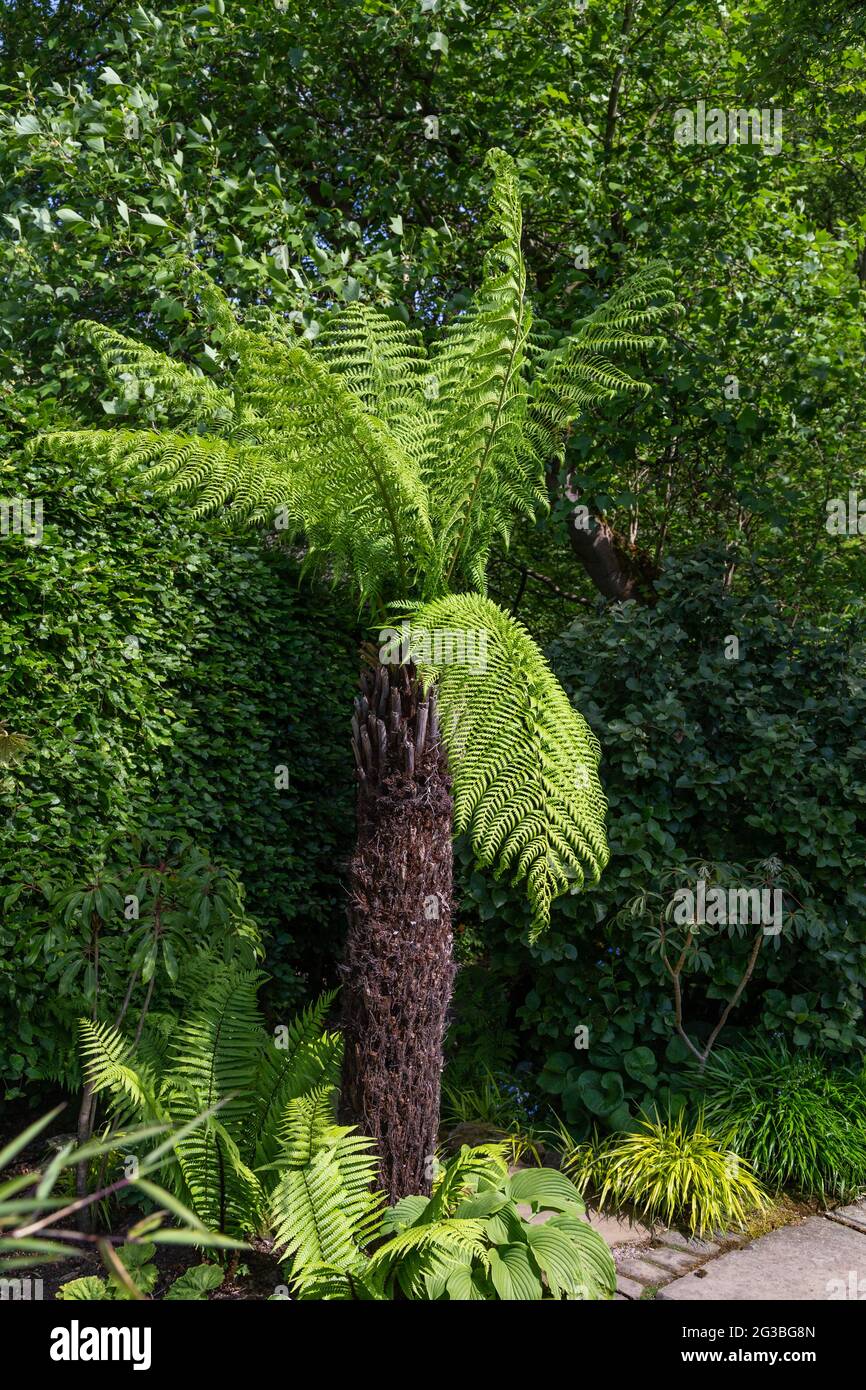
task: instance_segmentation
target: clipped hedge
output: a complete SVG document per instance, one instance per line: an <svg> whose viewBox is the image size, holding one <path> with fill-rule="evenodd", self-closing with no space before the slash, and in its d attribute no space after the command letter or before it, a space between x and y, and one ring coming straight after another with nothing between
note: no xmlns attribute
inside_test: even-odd
<svg viewBox="0 0 866 1390"><path fill-rule="evenodd" d="M700 860L738 864L776 858L806 880L781 935L766 940L752 978L719 1041L729 1045L740 1029L784 1036L796 1050L816 1046L846 1060L864 1047L864 982L866 978L866 669L862 610L827 628L789 620L743 571L732 594L721 585L722 557L706 553L667 566L654 608L629 603L579 617L551 649L553 664L576 706L587 716L603 747L602 778L609 801L610 863L596 889L560 900L549 932L533 949L524 944L528 918L519 892L465 866L467 908L476 908L482 921L483 966L498 987L490 995L510 1002L511 1024L542 1088L577 1131L626 1124L648 1100L675 1106L690 1060L674 1029L671 986L644 919L629 920L630 903L643 894L661 894L670 869ZM685 1016L690 1035L705 1039L744 969L753 933L732 931L709 940L696 971L685 979ZM477 964L458 984L457 1004L480 999ZM490 1026L501 1032L505 1005L499 1003L495 1019L476 1022L480 1053ZM726 638L739 638L739 659L726 659ZM588 1028L589 1048L576 1047L575 1027Z"/></svg>
<svg viewBox="0 0 866 1390"><path fill-rule="evenodd" d="M300 994L304 976L320 977L338 950L343 921L340 869L352 835L352 773L347 730L356 673L355 635L335 618L335 606L298 587L297 564L256 537L232 537L210 525L192 524L183 507L126 498L98 471L78 463L73 473L37 460L0 470L0 495L42 497L45 535L36 546L15 535L0 538L0 720L30 741L24 761L12 772L0 770L0 909L15 883L84 875L98 864L107 835L127 832L188 836L241 874L249 908L268 937L267 965L287 1006ZM71 1021L81 1002L45 989L40 965L34 891L24 893L0 915L0 1074L7 1082L65 1075ZM275 768L288 769L288 789L275 787Z"/></svg>

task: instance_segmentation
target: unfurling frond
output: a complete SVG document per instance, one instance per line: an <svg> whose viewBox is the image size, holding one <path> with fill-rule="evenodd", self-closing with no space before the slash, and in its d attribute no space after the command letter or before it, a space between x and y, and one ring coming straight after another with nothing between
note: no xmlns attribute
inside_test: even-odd
<svg viewBox="0 0 866 1390"><path fill-rule="evenodd" d="M604 828L606 805L598 777L599 744L583 718L574 710L529 633L516 621L483 596L467 594L436 600L412 612L412 656L424 680L436 682L440 724L453 777L456 829L468 832L480 864L513 869L515 880L526 878L534 913L533 936L547 924L551 900L573 884L597 880L609 857Z"/></svg>

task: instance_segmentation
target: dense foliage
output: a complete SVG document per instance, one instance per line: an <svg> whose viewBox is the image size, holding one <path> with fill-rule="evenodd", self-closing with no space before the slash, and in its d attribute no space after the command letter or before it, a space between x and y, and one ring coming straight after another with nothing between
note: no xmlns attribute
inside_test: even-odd
<svg viewBox="0 0 866 1390"><path fill-rule="evenodd" d="M703 865L709 880L745 886L768 882L782 894L782 930L765 938L750 980L728 1026L784 1035L798 1050L817 1045L841 1059L864 1047L863 982L866 960L864 860L866 856L866 692L860 617L822 625L804 619L792 628L755 579L749 591L724 588L724 557L710 554L668 566L653 608L632 604L578 619L552 648L553 668L587 716L604 750L602 773L611 809L611 862L600 884L585 895L566 897L556 909L550 935L527 956L522 940L527 918L507 887L472 874L467 889L482 918L481 940L472 953L492 974L492 1033L487 1020L478 1024L479 1047L496 1034L496 1005L511 997L523 1049L568 1121L586 1127L593 1119L616 1127L649 1098L669 1105L691 1054L675 1030L672 983L660 957L659 924L678 887L695 884ZM689 954L683 989L686 1032L704 1040L742 977L756 929L742 923L703 927ZM467 977L466 1007L484 990L477 963ZM738 657L725 657L731 635L738 638Z"/></svg>
<svg viewBox="0 0 866 1390"><path fill-rule="evenodd" d="M608 1298L614 1266L580 1219L578 1189L561 1174L505 1168L567 1153L586 1195L699 1230L761 1209L766 1191L835 1202L866 1186L866 925L866 475L864 464L866 8L845 0L486 0L330 0L311 9L293 0L6 0L0 23L0 1095L27 1111L80 1084L75 1028L86 1036L97 1105L84 1087L78 1137L0 1185L0 1253L11 1260L50 1258L93 1238L71 1224L59 1244L41 1233L83 1173L96 1188L117 1156L114 1135L87 1140L113 1091L163 1123L200 1128L140 1141L152 1177L207 1151L162 1199L203 1246L225 1229L279 1241L292 1298ZM340 981L354 774L348 724L359 647L373 621L484 636L488 670L413 650L439 689L454 784L463 909L454 918L458 981L449 1027L442 1152L432 1193L383 1209L372 1140L335 1120L334 1039L306 1016L328 1058L317 1089L305 1070L277 1125L266 1103L270 1026ZM104 1271L69 1281L63 1298L134 1298L158 1284L147 1209ZM194 1117L214 1096L204 1077L221 982L242 979L243 1007L220 1091L222 1119ZM679 139L701 102L727 120L755 111L760 138ZM770 919L695 917L695 902L754 892ZM10 499L39 499L45 530L36 543L8 526ZM165 1297L207 1298L226 1266L193 1267ZM134 487L106 463L150 463L180 497ZM0 1169L43 1140L44 1121L0 1151ZM158 1199L147 1178L120 1182L124 1204ZM248 1143L251 1112L269 1114L268 1133ZM117 1215L92 1191L81 1217Z"/></svg>
<svg viewBox="0 0 866 1390"><path fill-rule="evenodd" d="M124 498L98 467L60 467L33 461L23 470L2 473L7 490L27 485L44 498L45 532L41 546L14 536L4 539L0 584L0 642L4 664L3 718L10 729L27 735L26 753L0 780L0 942L0 1070L8 1086L70 1073L81 990L60 992L56 941L46 957L46 941L59 896L101 871L121 870L132 855L130 837L145 833L156 852L181 836L241 875L248 909L271 940L271 963L285 997L297 999L303 976L329 973L340 936L339 860L348 852L351 760L343 735L354 677L353 633L337 615L300 588L292 561L241 539L213 540L205 527L191 527L182 510ZM122 904L113 919L124 927Z"/></svg>

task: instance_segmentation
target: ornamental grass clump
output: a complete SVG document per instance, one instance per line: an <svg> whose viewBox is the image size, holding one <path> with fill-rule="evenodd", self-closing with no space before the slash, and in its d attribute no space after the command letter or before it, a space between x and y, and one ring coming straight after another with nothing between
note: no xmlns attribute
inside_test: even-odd
<svg viewBox="0 0 866 1390"><path fill-rule="evenodd" d="M698 1084L706 1119L748 1162L772 1190L787 1188L798 1195L823 1199L847 1197L866 1187L866 1086L863 1075L844 1068L831 1069L823 1058L814 1054L795 1054L783 1040L778 1039L720 1051L709 1063Z"/></svg>
<svg viewBox="0 0 866 1390"><path fill-rule="evenodd" d="M588 1156L585 1144L578 1147L566 1162L578 1187L585 1188L581 1174L598 1193L598 1206L609 1209L626 1207L649 1222L684 1228L693 1236L734 1226L738 1228L769 1205L766 1193L746 1162L705 1126L702 1115L690 1123L682 1113L666 1120L643 1119L637 1132L612 1136Z"/></svg>

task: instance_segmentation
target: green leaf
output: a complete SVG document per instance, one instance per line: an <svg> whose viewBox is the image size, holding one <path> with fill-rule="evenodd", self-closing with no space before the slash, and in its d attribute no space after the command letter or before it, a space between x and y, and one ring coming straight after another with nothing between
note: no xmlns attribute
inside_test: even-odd
<svg viewBox="0 0 866 1390"><path fill-rule="evenodd" d="M499 1298L506 1300L539 1301L543 1296L543 1287L537 1270L525 1245L512 1244L499 1247L489 1253L490 1277Z"/></svg>
<svg viewBox="0 0 866 1390"><path fill-rule="evenodd" d="M56 1298L62 1301L112 1301L113 1295L106 1281L96 1276L86 1276L67 1282L59 1287L56 1294Z"/></svg>
<svg viewBox="0 0 866 1390"><path fill-rule="evenodd" d="M172 1283L164 1296L167 1301L182 1300L202 1301L206 1299L207 1293L221 1286L225 1273L215 1264L200 1264L189 1269Z"/></svg>

